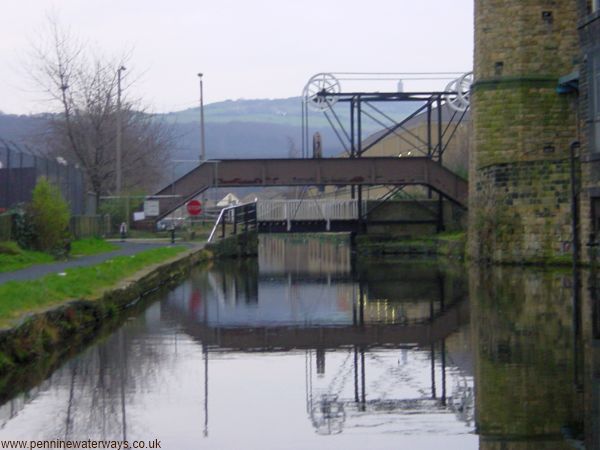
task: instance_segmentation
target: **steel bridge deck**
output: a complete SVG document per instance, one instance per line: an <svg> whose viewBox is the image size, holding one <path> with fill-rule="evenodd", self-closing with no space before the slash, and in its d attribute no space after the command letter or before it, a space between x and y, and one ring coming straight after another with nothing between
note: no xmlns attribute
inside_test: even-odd
<svg viewBox="0 0 600 450"><path fill-rule="evenodd" d="M356 185L368 186L377 185L421 185L429 187L449 199L463 206L467 207L468 186L466 181L438 163L426 157L409 157L403 158L381 157L363 157L359 158L281 159L235 159L207 161L193 169L155 194L160 204L160 219L209 188L224 187L310 186L329 185L335 186Z"/></svg>

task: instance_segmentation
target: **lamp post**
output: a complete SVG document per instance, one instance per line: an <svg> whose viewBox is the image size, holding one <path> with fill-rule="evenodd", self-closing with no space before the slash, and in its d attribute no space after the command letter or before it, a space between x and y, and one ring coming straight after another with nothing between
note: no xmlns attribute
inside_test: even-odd
<svg viewBox="0 0 600 450"><path fill-rule="evenodd" d="M203 95L203 73L198 73L199 80L200 96L199 100L200 102L200 121L201 135L200 162L206 161L205 135L204 118Z"/></svg>
<svg viewBox="0 0 600 450"><path fill-rule="evenodd" d="M116 133L116 191L118 196L121 196L122 182L122 169L121 165L122 161L122 129L121 106L121 82L122 72L127 69L121 65L117 71L117 100Z"/></svg>

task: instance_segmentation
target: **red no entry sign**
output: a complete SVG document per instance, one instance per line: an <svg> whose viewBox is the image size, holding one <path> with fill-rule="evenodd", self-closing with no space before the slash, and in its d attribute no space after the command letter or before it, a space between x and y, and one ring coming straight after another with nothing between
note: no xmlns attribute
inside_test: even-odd
<svg viewBox="0 0 600 450"><path fill-rule="evenodd" d="M190 215L195 216L201 213L202 210L201 206L202 206L200 201L196 200L192 200L187 203L187 210Z"/></svg>

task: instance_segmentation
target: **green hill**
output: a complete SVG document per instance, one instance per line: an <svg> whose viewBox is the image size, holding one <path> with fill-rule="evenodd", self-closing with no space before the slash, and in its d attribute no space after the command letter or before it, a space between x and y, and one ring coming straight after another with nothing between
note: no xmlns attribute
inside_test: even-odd
<svg viewBox="0 0 600 450"><path fill-rule="evenodd" d="M205 105L205 124L207 157L211 159L234 158L286 158L291 156L300 157L302 144L302 109L300 97L281 99L229 100ZM157 120L162 120L171 125L175 140L175 144L171 151L171 160L186 160L198 158L200 145L199 107L175 112L155 115ZM0 114L0 139L12 141L19 145L26 144L36 147L44 139L40 139L46 128L47 115L23 116ZM333 156L343 151L343 146L323 113L309 111L309 139L317 130L322 136L324 156ZM375 106L397 121L408 115L415 106L404 103L389 103ZM345 133L349 133L349 103L338 102L335 106L336 115L345 128ZM365 115L362 122L364 138L373 133L382 129L382 126ZM375 115L374 111L364 106L365 112ZM389 126L390 122L382 116L377 116ZM336 123L335 118L330 112L330 119ZM344 132L338 129L339 134L343 136ZM180 169L175 168L176 175Z"/></svg>

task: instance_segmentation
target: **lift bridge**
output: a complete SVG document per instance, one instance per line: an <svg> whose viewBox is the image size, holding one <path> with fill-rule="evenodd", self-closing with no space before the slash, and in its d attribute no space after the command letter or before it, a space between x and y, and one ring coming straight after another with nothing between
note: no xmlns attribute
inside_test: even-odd
<svg viewBox="0 0 600 450"><path fill-rule="evenodd" d="M426 157L401 158L379 157L357 158L289 159L262 159L207 161L156 194L161 210L160 220L211 187L278 186L319 186L323 185L344 186L350 185L359 186L392 185L396 186L417 185L427 186L445 198L466 207L468 192L467 182L437 162ZM247 223L255 213L260 232L291 231L351 231L357 229L365 217L364 202L359 198L354 200L329 202L304 200L304 207L293 201L285 203L265 202L252 213L253 206L248 205L232 208L235 219L231 219L229 223Z"/></svg>
<svg viewBox="0 0 600 450"><path fill-rule="evenodd" d="M442 218L442 201L447 200L467 208L468 182L443 165L443 154L468 110L472 75L466 74L450 83L443 91L427 92L341 92L339 80L332 74L318 74L310 79L304 90L303 107L302 158L270 159L230 159L202 161L199 165L152 196L159 204L158 221L165 218L209 188L323 186L351 187L351 201L327 202L304 199L304 206L295 201L285 203L261 203L239 207L221 214L224 230L227 217L233 227L251 222L262 232L303 231L364 231L368 216L362 196L362 189L371 186L383 186L401 189L407 186L426 186L430 198L438 199L438 217ZM322 158L319 140L313 140L313 158L308 158L308 108L322 112L332 127L346 153L346 157ZM411 141L412 149L405 157L367 157L364 153L391 134L406 142ZM378 102L409 102L419 105L414 112L398 122L376 106ZM363 141L363 118L373 120L383 127L382 131ZM349 104L350 125L346 127L336 110ZM418 137L408 128L416 122L426 127L425 138Z"/></svg>

